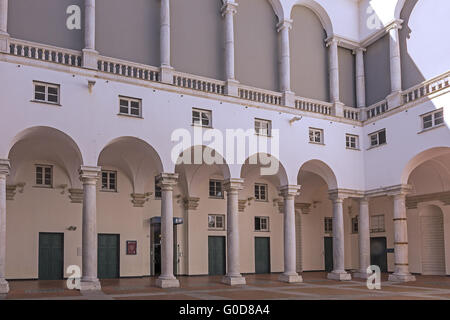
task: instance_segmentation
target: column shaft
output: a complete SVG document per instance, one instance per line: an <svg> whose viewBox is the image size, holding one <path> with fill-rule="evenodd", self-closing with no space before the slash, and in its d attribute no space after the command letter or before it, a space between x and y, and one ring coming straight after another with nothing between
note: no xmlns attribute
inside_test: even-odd
<svg viewBox="0 0 450 320"><path fill-rule="evenodd" d="M359 229L359 272L354 276L360 278L368 278L367 270L370 265L370 226L369 207L369 203L367 199L364 198L360 200L359 221L358 227Z"/></svg>
<svg viewBox="0 0 450 320"><path fill-rule="evenodd" d="M399 26L394 26L389 30L390 50L390 68L391 88L391 92L394 93L400 92L402 89L401 61L400 55L399 32Z"/></svg>
<svg viewBox="0 0 450 320"><path fill-rule="evenodd" d="M7 34L7 27L8 9L8 0L0 0L0 34Z"/></svg>
<svg viewBox="0 0 450 320"><path fill-rule="evenodd" d="M339 71L338 48L338 41L333 38L328 42L329 50L329 67L330 89L330 99L332 103L339 103L340 101L339 75Z"/></svg>
<svg viewBox="0 0 450 320"><path fill-rule="evenodd" d="M95 50L95 29L96 31L95 24L95 0L85 0L85 34L84 32L85 38L85 49L90 50Z"/></svg>
<svg viewBox="0 0 450 320"><path fill-rule="evenodd" d="M170 50L171 52L170 39L170 0L161 0L160 23L161 23L160 28L160 52L161 66L166 67L171 67L171 56Z"/></svg>
<svg viewBox="0 0 450 320"><path fill-rule="evenodd" d="M300 186L286 186L281 188L280 189L280 194L284 199L284 273L280 277L280 281L291 283L302 282L302 277L297 274L296 269L296 239L295 216L295 196L299 194Z"/></svg>
<svg viewBox="0 0 450 320"><path fill-rule="evenodd" d="M290 48L289 35L289 31L292 27L291 21L286 21L280 22L278 30L279 34L280 56L280 71L279 69L280 75L279 79L280 83L280 92L291 92L290 66Z"/></svg>
<svg viewBox="0 0 450 320"><path fill-rule="evenodd" d="M179 287L179 282L175 277L173 273L173 265L174 253L173 249L174 245L173 230L174 226L173 221L173 187L177 184L178 176L177 174L161 174L158 178L158 183L160 184L162 192L161 205L161 276L158 278L157 285L162 288L168 288Z"/></svg>
<svg viewBox="0 0 450 320"><path fill-rule="evenodd" d="M101 168L97 167L82 167L80 171L80 180L82 181L84 190L82 216L82 269L81 290L83 291L100 290L101 288L97 273L98 245L98 240L96 218L97 218L96 209L97 205L96 200L96 184L100 174Z"/></svg>
<svg viewBox="0 0 450 320"><path fill-rule="evenodd" d="M7 294L9 291L9 285L6 279L6 180L10 170L9 160L0 160L0 294Z"/></svg>
<svg viewBox="0 0 450 320"><path fill-rule="evenodd" d="M235 80L235 58L234 35L234 16L237 11L237 4L233 3L226 3L222 9L222 14L225 20L224 32L225 38L225 75L227 80Z"/></svg>
<svg viewBox="0 0 450 320"><path fill-rule="evenodd" d="M408 247L407 221L406 210L405 198L406 198L405 194L399 194L394 196L394 231L395 269L394 274L390 275L389 280L392 281L400 281L404 282L409 281L415 281L415 277L410 274L409 270Z"/></svg>
<svg viewBox="0 0 450 320"><path fill-rule="evenodd" d="M359 108L363 108L366 106L365 81L364 58L364 49L360 48L359 48L355 50L356 52L356 89L357 107Z"/></svg>
<svg viewBox="0 0 450 320"><path fill-rule="evenodd" d="M231 179L225 182L224 186L227 193L227 273L223 280L223 282L229 285L242 285L246 283L240 272L240 252L239 229L238 195L243 185L243 180L239 179Z"/></svg>

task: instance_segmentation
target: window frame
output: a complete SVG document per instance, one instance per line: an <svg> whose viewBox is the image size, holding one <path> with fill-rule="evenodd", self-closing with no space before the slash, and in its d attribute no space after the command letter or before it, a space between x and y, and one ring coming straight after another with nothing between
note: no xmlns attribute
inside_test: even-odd
<svg viewBox="0 0 450 320"><path fill-rule="evenodd" d="M209 193L209 198L214 199L224 199L224 193L223 182L222 180L214 179L209 179L209 183L208 188L209 188L208 195ZM214 190L217 195L217 184L221 185L220 186L220 196L211 194L211 183L214 183Z"/></svg>
<svg viewBox="0 0 450 320"><path fill-rule="evenodd" d="M346 134L346 148L352 150L360 150L359 143L359 137L358 135L350 134ZM350 139L351 139L354 138L355 140L354 145L355 143L355 147L352 147L351 145L352 143Z"/></svg>
<svg viewBox="0 0 450 320"><path fill-rule="evenodd" d="M154 192L154 196L155 200L161 200L162 198L162 190L160 186L158 186L158 176L155 176L154 182L155 184Z"/></svg>
<svg viewBox="0 0 450 320"><path fill-rule="evenodd" d="M117 193L118 191L118 175L117 171L111 170L102 170L101 173L101 188L100 188L102 192L106 192ZM109 187L105 188L103 186L103 174L107 174L107 186ZM113 173L115 177L114 178L115 182L114 183L114 189L112 189L110 188L111 184L111 176Z"/></svg>
<svg viewBox="0 0 450 320"><path fill-rule="evenodd" d="M136 118L142 118L143 114L142 99L124 96L119 95L119 111L118 115ZM131 112L132 108L131 103L133 102L137 102L139 107L139 115L132 114ZM126 113L122 112L122 108L125 108L125 106L122 106L122 100L128 102L128 104L126 108L128 109L128 113Z"/></svg>
<svg viewBox="0 0 450 320"><path fill-rule="evenodd" d="M254 226L255 232L270 232L270 217L266 216L255 216L254 219ZM265 221L266 227L267 228L262 228L262 221ZM259 229L258 231L257 224L257 219L259 219Z"/></svg>
<svg viewBox="0 0 450 320"><path fill-rule="evenodd" d="M192 108L191 118L192 122L192 126L200 127L205 128L212 128L212 111L210 110L196 108ZM203 115L207 115L209 121L208 125L203 125ZM196 123L194 119L194 112L198 112L199 114L198 121L199 119L200 123Z"/></svg>
<svg viewBox="0 0 450 320"><path fill-rule="evenodd" d="M439 127L445 124L445 117L444 110L445 109L441 108L424 114L420 116L421 120L422 131L426 131L435 128ZM431 122L431 126L429 127L425 127L425 118L427 117L431 117L431 119L427 122ZM436 117L437 113L442 115L440 117ZM441 123L436 123L438 119L440 119Z"/></svg>
<svg viewBox="0 0 450 320"><path fill-rule="evenodd" d="M259 136L266 137L271 137L272 135L272 121L270 120L263 119L259 118L255 118L254 121L254 126L255 134ZM259 131L257 130L265 130L261 125L263 124L267 124L267 132L266 134ZM259 126L257 129L257 124L259 124Z"/></svg>
<svg viewBox="0 0 450 320"><path fill-rule="evenodd" d="M384 233L386 232L385 215L383 214L376 214L378 215L374 215L370 216L370 233ZM379 225L380 220L379 219L382 218L383 224L381 229ZM374 219L378 219L377 221L377 228L374 228L374 223L375 225Z"/></svg>
<svg viewBox="0 0 450 320"><path fill-rule="evenodd" d="M314 144L323 145L325 144L324 139L324 130L322 129L310 127L309 130L309 138L308 136L309 143ZM315 138L317 133L320 133L320 140L318 143ZM314 139L314 141L311 140L312 136Z"/></svg>
<svg viewBox="0 0 450 320"><path fill-rule="evenodd" d="M386 128L385 128L369 134L369 139L370 145L369 149L370 149L382 146L387 144L387 133ZM380 143L380 134L383 133L384 131L384 140L386 140L382 143ZM376 143L375 145L371 142L373 142L373 137L376 136L377 145Z"/></svg>
<svg viewBox="0 0 450 320"><path fill-rule="evenodd" d="M60 104L61 86L58 84L50 83L34 80L33 83L33 97L32 102L43 103L48 104L55 105L59 106ZM53 88L57 90L57 92L56 96L57 100L56 102L52 101L49 100L49 95L55 96L54 95L49 93L49 88ZM44 92L37 92L36 89L37 86L43 86L44 88ZM36 98L36 93L43 94L44 94L44 100Z"/></svg>
<svg viewBox="0 0 450 320"><path fill-rule="evenodd" d="M226 229L226 216L222 214L208 214L208 230L213 231L225 231ZM221 227L217 227L217 218L221 218L223 226ZM213 218L214 220L214 226L210 226L210 219Z"/></svg>
<svg viewBox="0 0 450 320"><path fill-rule="evenodd" d="M356 216L351 218L351 233L354 234L359 234L359 216Z"/></svg>
<svg viewBox="0 0 450 320"><path fill-rule="evenodd" d="M324 229L323 229L325 234L332 234L333 232L333 218L331 217L324 217Z"/></svg>
<svg viewBox="0 0 450 320"><path fill-rule="evenodd" d="M254 186L254 193L255 201L260 202L268 202L268 184L262 183L255 183ZM262 199L261 196L261 187L265 188L265 199ZM258 196L257 193L256 188L258 188Z"/></svg>
<svg viewBox="0 0 450 320"><path fill-rule="evenodd" d="M35 185L33 186L40 188L45 188L52 189L54 184L53 169L53 165L37 164L35 164ZM50 169L50 184L46 184L45 182L46 178L45 179L46 172L45 174L45 169ZM41 180L42 178L42 183L38 183L38 168L42 168L42 175Z"/></svg>

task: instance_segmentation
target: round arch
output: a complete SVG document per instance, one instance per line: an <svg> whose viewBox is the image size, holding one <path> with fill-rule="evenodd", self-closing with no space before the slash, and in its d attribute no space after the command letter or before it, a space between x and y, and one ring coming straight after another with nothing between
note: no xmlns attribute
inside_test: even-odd
<svg viewBox="0 0 450 320"><path fill-rule="evenodd" d="M14 181L19 167L25 161L29 161L39 159L53 162L59 166L66 174L69 177L72 187L79 186L78 171L84 162L82 153L78 145L72 137L62 131L52 127L40 126L28 128L18 133L11 141L8 150L8 157L11 161L11 173L9 179Z"/></svg>
<svg viewBox="0 0 450 320"><path fill-rule="evenodd" d="M397 5L396 4L394 15L395 19L400 19L401 13L405 4L407 0L398 0Z"/></svg>
<svg viewBox="0 0 450 320"><path fill-rule="evenodd" d="M327 34L327 37L330 37L334 35L333 26L330 18L328 14L324 8L314 0L296 0L291 9L290 15L289 15L291 18L294 7L298 5L307 7L315 13L319 19L321 23Z"/></svg>
<svg viewBox="0 0 450 320"><path fill-rule="evenodd" d="M310 160L306 162L300 167L298 176L302 170L314 173L321 177L327 184L329 190L333 190L338 188L338 184L336 176L331 168L327 164L320 160L314 159L315 160Z"/></svg>
<svg viewBox="0 0 450 320"><path fill-rule="evenodd" d="M401 176L401 184L407 184L410 176L413 170L419 166L427 161L432 159L443 155L450 154L450 147L435 147L437 148L432 148L424 151L418 154L414 157L407 163L403 169Z"/></svg>
<svg viewBox="0 0 450 320"><path fill-rule="evenodd" d="M240 177L245 179L245 175L248 170L251 170L251 166L252 167L260 169L259 176L273 177L277 183L281 186L285 186L289 184L288 176L284 166L280 160L276 157L270 154L264 153L256 153L247 158L245 162L242 165L240 171Z"/></svg>

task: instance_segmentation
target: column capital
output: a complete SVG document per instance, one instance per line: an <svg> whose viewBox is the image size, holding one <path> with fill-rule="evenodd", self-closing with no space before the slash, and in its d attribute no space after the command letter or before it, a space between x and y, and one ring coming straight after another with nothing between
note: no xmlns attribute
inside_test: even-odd
<svg viewBox="0 0 450 320"><path fill-rule="evenodd" d="M337 37L333 36L330 37L326 39L325 38L326 46L326 47L330 47L332 45L336 45L337 47L339 43L339 39Z"/></svg>
<svg viewBox="0 0 450 320"><path fill-rule="evenodd" d="M357 47L359 48L356 48L352 50L352 54L357 55L355 54L362 53L363 53L367 51L367 49L362 47Z"/></svg>
<svg viewBox="0 0 450 320"><path fill-rule="evenodd" d="M163 191L168 191L173 190L173 188L178 182L179 175L175 173L161 173L161 174L157 176L156 181L157 179L157 184L161 187Z"/></svg>
<svg viewBox="0 0 450 320"><path fill-rule="evenodd" d="M279 32L283 30L283 29L287 29L288 30L292 29L293 20L287 19L284 20L278 23L276 27L277 27L277 32Z"/></svg>
<svg viewBox="0 0 450 320"><path fill-rule="evenodd" d="M225 180L223 184L225 191L228 192L238 191L243 189L244 179L236 178L230 178L232 179Z"/></svg>
<svg viewBox="0 0 450 320"><path fill-rule="evenodd" d="M403 20L399 19L392 21L385 29L388 34L390 31L395 29L400 30L402 29Z"/></svg>
<svg viewBox="0 0 450 320"><path fill-rule="evenodd" d="M300 194L301 186L299 185L287 185L285 186L281 186L279 189L279 195L285 198L292 197L294 197Z"/></svg>
<svg viewBox="0 0 450 320"><path fill-rule="evenodd" d="M5 176L9 175L10 171L10 161L7 159L0 159L0 175L5 175Z"/></svg>
<svg viewBox="0 0 450 320"><path fill-rule="evenodd" d="M405 196L412 192L413 188L411 185L400 185L395 188L390 190L387 195L389 196L400 197L407 197Z"/></svg>
<svg viewBox="0 0 450 320"><path fill-rule="evenodd" d="M96 183L99 178L101 170L101 167L89 166L81 166L79 172L80 176L80 180L85 184L96 184Z"/></svg>
<svg viewBox="0 0 450 320"><path fill-rule="evenodd" d="M234 15L237 13L238 3L232 2L226 2L222 7L221 9L222 17L227 16L225 15L230 14Z"/></svg>

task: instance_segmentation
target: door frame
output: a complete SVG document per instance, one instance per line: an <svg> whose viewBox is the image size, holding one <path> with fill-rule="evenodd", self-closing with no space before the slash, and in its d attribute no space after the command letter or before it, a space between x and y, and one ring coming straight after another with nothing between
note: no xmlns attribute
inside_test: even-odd
<svg viewBox="0 0 450 320"><path fill-rule="evenodd" d="M208 235L208 250L207 248L208 256L207 254L208 262L208 276L219 276L226 275L227 273L227 249L228 251L227 244L227 238L226 236L218 235ZM210 248L209 244L210 238L219 238L223 240L224 249L223 252L223 263L224 273L220 275L211 275L210 270Z"/></svg>
<svg viewBox="0 0 450 320"><path fill-rule="evenodd" d="M263 274L270 274L272 273L271 256L271 238L270 236L264 237L266 236L255 236L254 239L254 254L255 270L255 274L262 274L256 272L257 267L256 266L256 239L263 239L268 240L268 266L269 272Z"/></svg>
<svg viewBox="0 0 450 320"><path fill-rule="evenodd" d="M38 232L38 257L38 280L40 280L40 236L43 235L58 235L62 236L62 245L61 249L62 257L62 261L61 280L63 280L65 279L64 275L65 275L64 265L65 261L65 252L64 248L65 244L65 234L60 232Z"/></svg>
<svg viewBox="0 0 450 320"><path fill-rule="evenodd" d="M99 248L100 248L98 244L99 237L102 235L111 236L117 236L117 251L118 249L117 256L118 254L117 259L118 262L117 267L118 277L114 279L118 279L122 278L120 276L121 272L120 265L121 260L120 257L121 250L120 249L120 241L121 237L120 234L110 233L98 233L97 236L97 276L99 279L99 266L100 266L98 257L99 253Z"/></svg>

